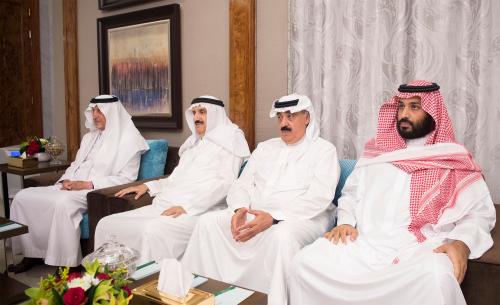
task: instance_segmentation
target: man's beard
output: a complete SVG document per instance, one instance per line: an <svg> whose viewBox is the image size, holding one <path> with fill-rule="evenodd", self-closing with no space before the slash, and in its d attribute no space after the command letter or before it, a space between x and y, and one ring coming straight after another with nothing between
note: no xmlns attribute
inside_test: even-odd
<svg viewBox="0 0 500 305"><path fill-rule="evenodd" d="M403 118L397 122L397 130L400 135L405 139L415 139L420 138L425 136L431 132L435 129L435 123L432 117L428 113L422 122L410 122L407 118ZM411 130L409 129L403 130L400 126L402 122L406 122L411 125Z"/></svg>

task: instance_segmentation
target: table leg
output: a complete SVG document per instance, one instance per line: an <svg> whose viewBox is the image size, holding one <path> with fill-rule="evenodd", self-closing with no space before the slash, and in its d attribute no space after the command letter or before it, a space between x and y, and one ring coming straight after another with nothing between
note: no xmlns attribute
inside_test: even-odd
<svg viewBox="0 0 500 305"><path fill-rule="evenodd" d="M4 172L3 171L1 175L2 179L2 191L4 207L5 218L9 219L10 215L9 198L8 186L7 179L7 174Z"/></svg>
<svg viewBox="0 0 500 305"><path fill-rule="evenodd" d="M3 240L4 251L5 267L4 274L7 275L8 275L8 265L7 258L8 260L7 254L7 250L6 239Z"/></svg>

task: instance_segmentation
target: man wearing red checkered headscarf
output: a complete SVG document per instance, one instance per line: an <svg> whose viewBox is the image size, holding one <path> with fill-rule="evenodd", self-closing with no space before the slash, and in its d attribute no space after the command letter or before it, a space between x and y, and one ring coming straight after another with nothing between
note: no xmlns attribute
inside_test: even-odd
<svg viewBox="0 0 500 305"><path fill-rule="evenodd" d="M400 86L395 95L380 107L376 137L366 143L364 153L346 183L339 200L337 226L320 239L300 252L294 259L289 280L291 304L309 303L314 304L466 304L459 285L465 274L468 259L478 258L491 247L493 242L490 233L495 223L495 209L480 169L466 149L456 142L451 122L437 84L425 81L414 81Z"/></svg>

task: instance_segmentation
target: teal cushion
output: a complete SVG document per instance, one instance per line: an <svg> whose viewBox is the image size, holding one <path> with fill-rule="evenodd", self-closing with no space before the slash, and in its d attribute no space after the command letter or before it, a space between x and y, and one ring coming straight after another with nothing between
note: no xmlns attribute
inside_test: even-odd
<svg viewBox="0 0 500 305"><path fill-rule="evenodd" d="M150 148L146 153L142 155L140 167L138 176L138 180L142 180L146 179L155 178L164 175L164 170L167 158L168 144L166 140L161 139L157 140L146 140Z"/></svg>
<svg viewBox="0 0 500 305"><path fill-rule="evenodd" d="M348 159L340 159L339 162L341 171L338 184L337 185L334 200L333 198L333 202L336 206L338 200L341 195L342 190L349 175L350 175L354 168L356 164L356 160Z"/></svg>
<svg viewBox="0 0 500 305"><path fill-rule="evenodd" d="M238 178L240 177L248 161L249 160L245 160L241 165L240 170L239 168Z"/></svg>
<svg viewBox="0 0 500 305"><path fill-rule="evenodd" d="M89 226L88 213L84 213L83 216L82 220L80 223L81 240L82 239L89 239Z"/></svg>

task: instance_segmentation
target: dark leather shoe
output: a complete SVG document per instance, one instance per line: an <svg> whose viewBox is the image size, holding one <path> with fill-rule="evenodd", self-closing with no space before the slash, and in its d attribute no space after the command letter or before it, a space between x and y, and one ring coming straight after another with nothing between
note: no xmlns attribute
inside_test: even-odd
<svg viewBox="0 0 500 305"><path fill-rule="evenodd" d="M73 273L73 272L80 273L84 271L84 269L82 265L79 265L75 267L70 267L69 270L68 274Z"/></svg>
<svg viewBox="0 0 500 305"><path fill-rule="evenodd" d="M15 265L10 265L8 266L8 270L9 272L13 272L16 274L24 272L28 270L37 265L43 264L43 259L41 258L36 258L24 257L22 261L19 263Z"/></svg>

